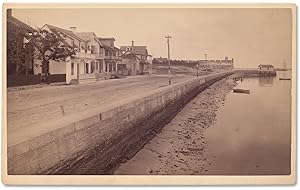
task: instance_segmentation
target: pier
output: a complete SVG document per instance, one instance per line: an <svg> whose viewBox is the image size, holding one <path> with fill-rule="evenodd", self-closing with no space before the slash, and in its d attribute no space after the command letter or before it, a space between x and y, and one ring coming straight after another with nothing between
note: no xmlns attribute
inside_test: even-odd
<svg viewBox="0 0 300 190"><path fill-rule="evenodd" d="M239 75L237 76L246 77L257 77L272 76L276 76L276 71L274 70L267 71L263 70L259 70L258 68L237 68L235 69L234 70L235 74Z"/></svg>

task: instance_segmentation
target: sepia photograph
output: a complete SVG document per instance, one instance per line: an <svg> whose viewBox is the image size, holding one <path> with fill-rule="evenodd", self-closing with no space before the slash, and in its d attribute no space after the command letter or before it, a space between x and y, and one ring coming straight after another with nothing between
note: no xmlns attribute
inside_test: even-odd
<svg viewBox="0 0 300 190"><path fill-rule="evenodd" d="M233 4L214 5L162 4L60 4L3 4L3 50L2 165L2 182L10 184L47 184L38 177L43 176L43 180L56 179L49 184L85 184L89 183L112 184L149 184L152 177L154 184L176 184L231 183L241 184L256 183L246 179L258 179L257 184L295 184L296 114L296 6L292 4L237 5ZM98 178L98 182L87 182ZM142 177L138 183L136 177ZM230 180L224 183L227 176Z"/></svg>

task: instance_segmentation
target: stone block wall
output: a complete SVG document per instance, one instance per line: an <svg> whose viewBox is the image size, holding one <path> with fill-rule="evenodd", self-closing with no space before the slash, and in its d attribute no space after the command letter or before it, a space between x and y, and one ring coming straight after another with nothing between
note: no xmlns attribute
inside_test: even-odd
<svg viewBox="0 0 300 190"><path fill-rule="evenodd" d="M214 82L232 74L232 72L224 72L222 73L212 74L158 89L150 92L145 96L133 101L117 106L114 108L100 113L96 113L92 116L82 120L73 123L16 145L8 147L8 174L110 174L113 170L120 162L130 158L163 128L162 127L166 124L182 109L184 105L200 92Z"/></svg>

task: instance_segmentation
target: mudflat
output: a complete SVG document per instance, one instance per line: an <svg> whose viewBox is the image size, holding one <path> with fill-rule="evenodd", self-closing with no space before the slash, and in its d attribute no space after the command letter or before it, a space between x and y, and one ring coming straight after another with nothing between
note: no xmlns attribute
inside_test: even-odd
<svg viewBox="0 0 300 190"><path fill-rule="evenodd" d="M216 118L216 113L219 107L223 105L224 100L229 91L235 86L235 82L231 78L227 78L215 83L206 89L197 96L182 109L173 120L169 123L132 158L125 163L121 164L114 174L132 174L147 175L151 174L156 175L162 175L166 174L171 175L194 174L205 174L207 171L207 167L212 164L207 158L206 152L207 140L204 135L205 129L211 126L214 122Z"/></svg>

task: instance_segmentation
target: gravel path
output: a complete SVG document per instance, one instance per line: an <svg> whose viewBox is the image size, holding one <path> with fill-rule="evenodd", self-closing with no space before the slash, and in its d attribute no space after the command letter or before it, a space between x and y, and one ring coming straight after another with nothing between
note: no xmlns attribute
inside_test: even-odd
<svg viewBox="0 0 300 190"><path fill-rule="evenodd" d="M233 88L235 84L232 79L224 79L218 82L217 82L202 92L183 108L171 122L165 126L162 130L131 159L119 167L114 174L147 174L162 175L166 174L170 175L185 174L205 174L207 166L212 163L208 160L206 154L207 141L205 138L204 133L205 129L212 125L215 120L218 108L223 105L227 94Z"/></svg>

